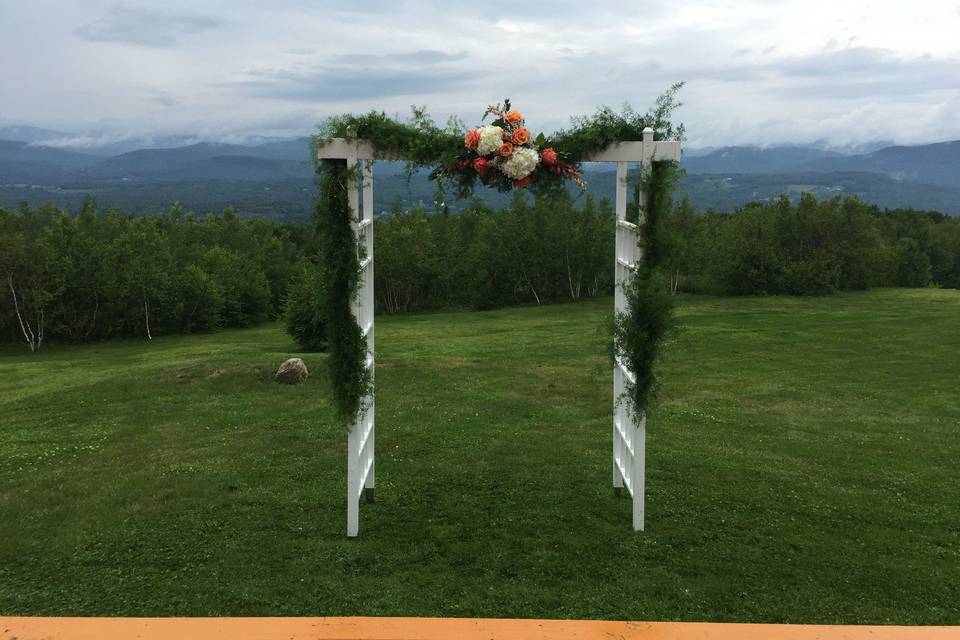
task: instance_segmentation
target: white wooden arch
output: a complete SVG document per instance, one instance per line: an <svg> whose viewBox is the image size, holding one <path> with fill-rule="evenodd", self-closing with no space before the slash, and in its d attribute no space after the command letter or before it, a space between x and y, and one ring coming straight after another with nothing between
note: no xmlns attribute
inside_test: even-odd
<svg viewBox="0 0 960 640"><path fill-rule="evenodd" d="M378 151L369 141L333 139L319 149L317 158L345 160L349 167L360 167L360 185L353 176L347 186L349 206L353 212L352 224L361 252L359 292L353 304L353 312L368 341L367 367L374 372L374 309L373 160L404 160L400 155ZM619 142L588 158L585 162L615 162L617 166L616 199L615 312L626 311L626 300L621 285L643 257L639 242L639 225L644 225L648 194L640 190L638 224L626 221L628 194L627 176L629 163L639 163L642 174L648 172L654 161L680 161L681 143L674 141L653 141L653 129L646 128L641 141ZM626 384L633 381L633 375L625 363L618 360L614 365L612 451L613 489L618 495L625 486L633 500L633 530L644 530L645 458L645 415L634 416L627 410L623 396ZM372 386L351 426L348 436L347 536L354 537L359 534L359 509L361 497L372 503L375 484L375 396Z"/></svg>

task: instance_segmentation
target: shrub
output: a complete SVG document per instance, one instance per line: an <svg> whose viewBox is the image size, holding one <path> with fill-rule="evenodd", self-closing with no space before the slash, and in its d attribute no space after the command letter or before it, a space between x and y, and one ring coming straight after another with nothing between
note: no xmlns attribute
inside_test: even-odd
<svg viewBox="0 0 960 640"><path fill-rule="evenodd" d="M325 352L328 348L327 324L323 313L325 290L323 277L319 266L307 263L303 268L300 274L292 281L288 291L284 317L287 332L297 343L302 350L309 352Z"/></svg>

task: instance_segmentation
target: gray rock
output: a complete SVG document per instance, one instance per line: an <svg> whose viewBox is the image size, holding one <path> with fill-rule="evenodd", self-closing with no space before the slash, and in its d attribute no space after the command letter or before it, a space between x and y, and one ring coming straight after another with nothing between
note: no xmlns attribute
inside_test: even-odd
<svg viewBox="0 0 960 640"><path fill-rule="evenodd" d="M290 358L280 365L274 376L274 381L284 384L298 384L307 378L309 374L306 366L302 359L298 358Z"/></svg>

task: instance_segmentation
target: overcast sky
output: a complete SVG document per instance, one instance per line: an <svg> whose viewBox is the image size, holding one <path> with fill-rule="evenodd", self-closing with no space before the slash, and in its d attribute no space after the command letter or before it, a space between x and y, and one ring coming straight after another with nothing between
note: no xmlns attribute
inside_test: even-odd
<svg viewBox="0 0 960 640"><path fill-rule="evenodd" d="M626 101L643 110L671 82L686 80L680 119L687 124L689 146L827 141L837 145L887 140L905 144L960 139L960 0L875 1L832 0L712 2L689 0L609 2L590 0L511 3L406 2L402 0L358 2L207 0L151 2L0 0L0 126L28 125L108 136L190 133L209 140L238 140L250 135L284 136L308 134L326 114L375 109L407 114L411 104L425 105L439 121L454 113L473 125L488 104L509 96L535 130L551 131L567 124L570 115L588 113L601 104L618 107Z"/></svg>

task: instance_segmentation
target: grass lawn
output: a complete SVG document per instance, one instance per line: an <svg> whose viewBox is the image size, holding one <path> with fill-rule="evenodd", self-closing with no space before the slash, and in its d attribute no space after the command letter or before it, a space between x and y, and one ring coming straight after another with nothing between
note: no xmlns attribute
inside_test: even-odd
<svg viewBox="0 0 960 640"><path fill-rule="evenodd" d="M35 356L9 345L0 352L0 615L376 615L597 618L830 623L960 624L960 291L885 290L828 298L682 298L678 326L664 359L662 402L649 427L647 532L632 532L629 500L611 495L611 375L600 330L613 302L382 318L377 325L377 503L361 507L361 538L345 538L345 430L332 420L322 355L304 355L313 375L299 387L272 384L269 373L296 348L277 325L211 335L47 349Z"/></svg>

